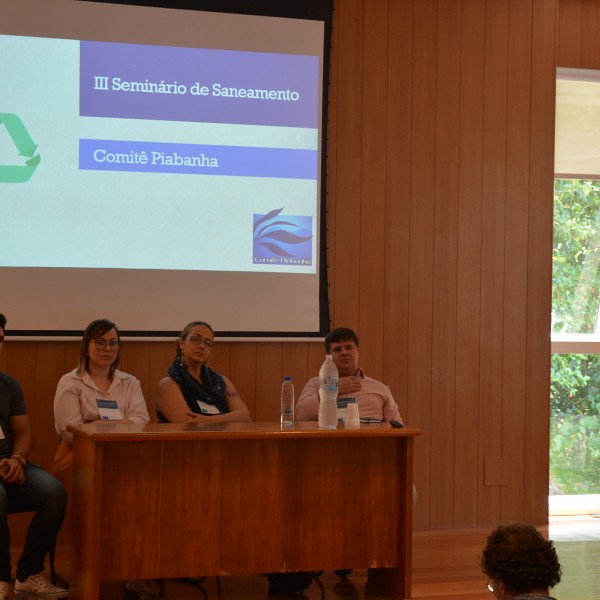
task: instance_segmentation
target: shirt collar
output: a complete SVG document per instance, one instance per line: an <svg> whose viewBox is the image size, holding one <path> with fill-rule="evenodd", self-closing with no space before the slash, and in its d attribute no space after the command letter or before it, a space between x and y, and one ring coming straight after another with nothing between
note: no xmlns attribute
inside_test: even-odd
<svg viewBox="0 0 600 600"><path fill-rule="evenodd" d="M80 380L87 385L94 388L96 387L90 375L87 371L84 371L82 375L78 375L75 369L72 373L73 377ZM116 369L113 375L113 378L110 387L111 388L120 381L129 377L128 374Z"/></svg>

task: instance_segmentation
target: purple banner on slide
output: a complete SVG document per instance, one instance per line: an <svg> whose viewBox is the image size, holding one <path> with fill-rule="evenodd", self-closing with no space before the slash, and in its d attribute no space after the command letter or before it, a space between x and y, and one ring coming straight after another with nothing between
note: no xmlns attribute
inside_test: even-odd
<svg viewBox="0 0 600 600"><path fill-rule="evenodd" d="M290 127L317 128L319 99L319 58L315 56L234 51L82 41L80 45L80 115L91 116L155 120L264 125Z"/></svg>
<svg viewBox="0 0 600 600"><path fill-rule="evenodd" d="M79 148L79 168L85 170L118 171L233 176L307 179L317 180L317 152L310 150L252 147L223 146L115 140L80 139Z"/></svg>

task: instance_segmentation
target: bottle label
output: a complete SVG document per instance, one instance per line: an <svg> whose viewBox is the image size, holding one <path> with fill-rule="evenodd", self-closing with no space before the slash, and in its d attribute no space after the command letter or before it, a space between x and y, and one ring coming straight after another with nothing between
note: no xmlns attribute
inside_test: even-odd
<svg viewBox="0 0 600 600"><path fill-rule="evenodd" d="M321 387L328 391L336 391L337 393L338 387L338 378L333 376L326 376L321 379Z"/></svg>

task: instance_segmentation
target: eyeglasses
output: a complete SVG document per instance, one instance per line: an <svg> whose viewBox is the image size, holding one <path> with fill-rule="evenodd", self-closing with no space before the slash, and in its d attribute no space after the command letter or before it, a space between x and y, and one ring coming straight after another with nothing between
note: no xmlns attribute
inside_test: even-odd
<svg viewBox="0 0 600 600"><path fill-rule="evenodd" d="M108 341L102 338L98 338L93 340L96 349L103 350L108 346L110 351L117 350L121 343L117 340L112 340Z"/></svg>
<svg viewBox="0 0 600 600"><path fill-rule="evenodd" d="M195 335L188 338L187 338L193 345L197 345L204 344L206 348L210 348L209 349L213 347L215 343L214 341L208 338L203 338L199 335Z"/></svg>
<svg viewBox="0 0 600 600"><path fill-rule="evenodd" d="M489 579L486 585L487 589L492 593L494 593L494 589L492 583L491 585L490 581Z"/></svg>

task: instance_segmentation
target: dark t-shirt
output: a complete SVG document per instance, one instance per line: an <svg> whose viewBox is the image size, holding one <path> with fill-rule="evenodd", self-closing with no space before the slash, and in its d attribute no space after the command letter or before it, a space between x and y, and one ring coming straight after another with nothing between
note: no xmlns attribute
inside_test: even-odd
<svg viewBox="0 0 600 600"><path fill-rule="evenodd" d="M23 393L20 386L16 380L5 373L0 372L0 425L4 439L0 439L0 458L5 458L11 456L12 452L13 444L12 434L10 426L10 419L15 416L23 415L27 414Z"/></svg>

